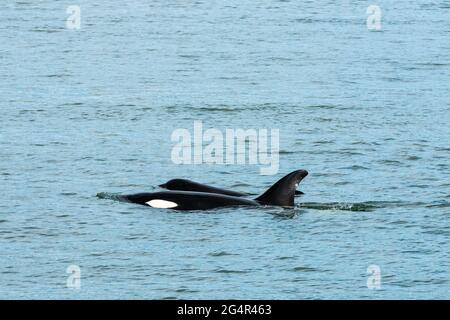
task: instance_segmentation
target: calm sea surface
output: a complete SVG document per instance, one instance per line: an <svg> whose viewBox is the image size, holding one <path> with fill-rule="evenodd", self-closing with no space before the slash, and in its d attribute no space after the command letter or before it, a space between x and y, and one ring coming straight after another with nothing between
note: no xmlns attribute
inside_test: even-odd
<svg viewBox="0 0 450 320"><path fill-rule="evenodd" d="M0 298L88 299L181 298L351 299L412 298L450 298L450 1L344 1L338 5L331 1L94 1L63 1L2 1L0 13ZM286 173L302 167L311 173L300 185L305 195L296 199L296 209L262 208L227 208L202 212L180 212L149 208L95 197L98 192L125 193L157 190L157 185L177 176L257 195ZM171 132L180 127L192 131L195 120L203 121L204 128L280 128L280 163L277 175L262 176L257 165L175 165L171 159ZM381 8L381 31L368 31L366 9L373 3ZM66 28L67 5L81 6L81 29L72 30ZM81 288L67 287L69 265L81 268ZM381 272L373 277L367 271L372 264Z"/></svg>

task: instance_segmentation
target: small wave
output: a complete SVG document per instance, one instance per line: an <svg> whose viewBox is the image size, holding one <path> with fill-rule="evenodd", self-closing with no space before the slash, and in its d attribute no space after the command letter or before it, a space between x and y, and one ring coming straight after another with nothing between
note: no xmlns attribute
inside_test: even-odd
<svg viewBox="0 0 450 320"><path fill-rule="evenodd" d="M440 201L436 202L426 205L427 208L443 208L450 207L450 202L448 201ZM447 197L449 197L448 195Z"/></svg>
<svg viewBox="0 0 450 320"><path fill-rule="evenodd" d="M60 194L60 195L65 196L74 196L78 194L74 192L63 192L61 193Z"/></svg>
<svg viewBox="0 0 450 320"><path fill-rule="evenodd" d="M213 271L217 273L232 274L244 274L249 272L244 270L239 270L223 269L217 269Z"/></svg>
<svg viewBox="0 0 450 320"><path fill-rule="evenodd" d="M318 269L310 267L300 266L298 266L291 269L291 271L300 272L314 272L319 271Z"/></svg>
<svg viewBox="0 0 450 320"><path fill-rule="evenodd" d="M306 108L317 109L327 109L325 110L332 109L345 109L345 107L341 105L329 104L318 104L316 105L307 105Z"/></svg>
<svg viewBox="0 0 450 320"><path fill-rule="evenodd" d="M182 287L184 288L179 288L174 291L177 293L194 293L199 292L199 291L186 288L187 287Z"/></svg>
<svg viewBox="0 0 450 320"><path fill-rule="evenodd" d="M49 75L44 75L41 77L50 78L62 78L69 77L72 75L68 74L47 74Z"/></svg>
<svg viewBox="0 0 450 320"><path fill-rule="evenodd" d="M236 183L230 186L233 188L242 187L248 187L252 185L247 183L241 182L237 182L239 183Z"/></svg>
<svg viewBox="0 0 450 320"><path fill-rule="evenodd" d="M397 160L385 159L377 161L379 163L389 165L397 165L401 164L401 162Z"/></svg>
<svg viewBox="0 0 450 320"><path fill-rule="evenodd" d="M207 254L210 256L217 257L224 256L235 255L235 254L224 251L214 251L216 252L211 252Z"/></svg>
<svg viewBox="0 0 450 320"><path fill-rule="evenodd" d="M369 170L369 168L361 165L351 165L353 166L343 167L339 169L345 169L349 170L347 169L354 170Z"/></svg>
<svg viewBox="0 0 450 320"><path fill-rule="evenodd" d="M336 142L333 140L321 140L317 141L314 141L313 144L333 144Z"/></svg>
<svg viewBox="0 0 450 320"><path fill-rule="evenodd" d="M81 102L75 102L71 103L65 103L58 105L60 106L64 106L62 107L69 106L81 106L84 104Z"/></svg>
<svg viewBox="0 0 450 320"><path fill-rule="evenodd" d="M61 29L55 29L45 28L47 29L41 28L37 28L29 30L32 32L52 33L60 32L64 29L59 28Z"/></svg>
<svg viewBox="0 0 450 320"><path fill-rule="evenodd" d="M195 108L195 110L202 112L202 111L207 112L234 112L239 111L239 109L227 107L202 107L198 108Z"/></svg>
<svg viewBox="0 0 450 320"><path fill-rule="evenodd" d="M133 107L137 106L135 104L125 103L121 103L114 106L115 107ZM145 108L141 108L141 110L143 109Z"/></svg>

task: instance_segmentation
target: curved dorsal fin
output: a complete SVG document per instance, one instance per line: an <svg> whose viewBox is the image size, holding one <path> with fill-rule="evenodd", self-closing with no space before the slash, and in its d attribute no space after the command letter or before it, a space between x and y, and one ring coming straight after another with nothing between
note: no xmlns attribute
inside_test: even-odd
<svg viewBox="0 0 450 320"><path fill-rule="evenodd" d="M308 175L308 172L305 170L297 170L290 173L282 178L270 187L268 190L258 197L255 200L262 204L268 205L285 206L290 207L294 206L294 199L296 188L300 181Z"/></svg>

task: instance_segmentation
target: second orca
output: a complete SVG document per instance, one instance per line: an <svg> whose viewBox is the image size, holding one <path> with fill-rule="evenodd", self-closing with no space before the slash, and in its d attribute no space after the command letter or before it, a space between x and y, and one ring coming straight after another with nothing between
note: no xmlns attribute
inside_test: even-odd
<svg viewBox="0 0 450 320"><path fill-rule="evenodd" d="M204 184L199 183L191 180L186 179L182 179L176 178L178 179L172 179L167 182L163 184L159 185L159 187L164 188L170 190L189 191L204 192L221 194L235 196L239 197L244 196L248 196L248 194L243 193L215 187ZM301 191L295 189L295 195L300 195L305 194Z"/></svg>

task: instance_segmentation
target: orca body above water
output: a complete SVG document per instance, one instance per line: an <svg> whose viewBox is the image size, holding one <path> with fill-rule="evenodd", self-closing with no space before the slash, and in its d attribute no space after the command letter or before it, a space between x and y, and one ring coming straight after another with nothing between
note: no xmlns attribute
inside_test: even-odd
<svg viewBox="0 0 450 320"><path fill-rule="evenodd" d="M243 198L243 194L219 188L211 187L193 182L189 180L188 184L183 186L186 189L146 193L142 193L118 196L119 200L148 206L156 208L163 208L179 210L206 210L220 207L235 206L265 206L263 205L290 207L294 207L294 199L297 186L309 173L305 170L297 170L290 173L278 181L265 192L261 195L254 199ZM168 188L174 187L170 182L160 186ZM174 179L178 181L183 179Z"/></svg>

